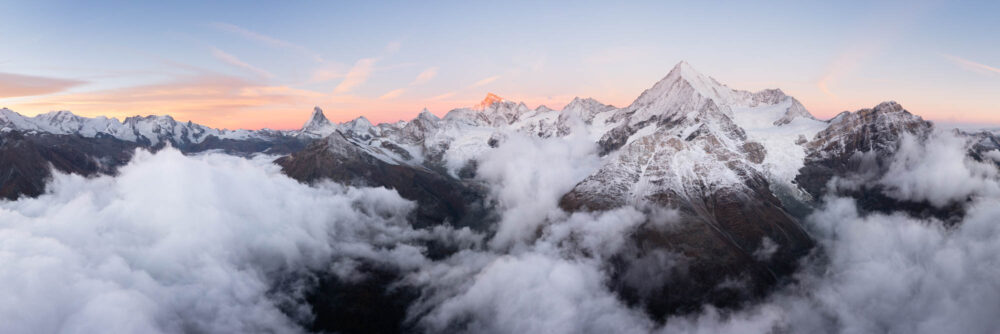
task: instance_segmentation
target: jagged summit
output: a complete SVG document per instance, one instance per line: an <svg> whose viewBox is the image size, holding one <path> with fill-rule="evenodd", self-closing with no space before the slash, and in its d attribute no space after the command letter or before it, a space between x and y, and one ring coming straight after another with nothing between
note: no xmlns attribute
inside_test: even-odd
<svg viewBox="0 0 1000 334"><path fill-rule="evenodd" d="M905 111L901 105L895 101L884 101L877 105L874 109L878 111L888 112L892 112Z"/></svg>
<svg viewBox="0 0 1000 334"><path fill-rule="evenodd" d="M876 150L890 152L895 149L900 136L904 133L908 133L920 136L926 136L933 127L932 123L910 113L899 104L893 101L885 101L872 108L863 109L853 112L844 112L829 121L829 126L817 134L815 138L809 145L820 157L836 156L845 152Z"/></svg>
<svg viewBox="0 0 1000 334"><path fill-rule="evenodd" d="M487 93L486 97L476 106L476 110L484 110L494 104L506 101L506 100L499 96L493 93Z"/></svg>
<svg viewBox="0 0 1000 334"><path fill-rule="evenodd" d="M872 108L861 109L854 112L846 111L842 112L830 120L829 123L833 124L852 120L858 118L868 118L873 121L878 121L882 123L920 122L924 122L922 118L909 112L900 104L895 101L885 101L880 103Z"/></svg>

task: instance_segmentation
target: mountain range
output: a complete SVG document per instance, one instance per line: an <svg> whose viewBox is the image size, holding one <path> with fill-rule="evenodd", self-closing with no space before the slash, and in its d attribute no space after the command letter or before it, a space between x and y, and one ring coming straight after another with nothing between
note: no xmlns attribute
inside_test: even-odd
<svg viewBox="0 0 1000 334"><path fill-rule="evenodd" d="M42 194L52 170L83 175L114 174L138 148L157 150L169 145L189 154L210 151L246 156L257 154L273 155L285 174L304 183L333 181L349 185L387 187L418 204L411 221L417 228L446 224L490 234L497 233L498 216L487 185L476 175L483 154L507 144L514 135L532 138L576 138L591 143L600 160L599 167L560 197L558 207L567 212L598 212L629 206L643 208L648 220L629 236L628 246L609 259L609 284L625 302L640 306L655 318L692 311L706 302L729 307L762 295L791 278L800 259L810 254L816 243L799 222L824 195L836 194L857 199L862 209L871 212L901 211L914 216L956 220L963 215L962 206L893 197L874 181L885 175L904 135L927 139L935 126L892 101L824 120L812 116L800 102L776 88L755 92L733 89L681 62L628 106L616 107L587 98L575 98L561 110L527 106L489 93L477 106L455 109L440 118L425 109L410 121L373 124L364 117L338 124L329 121L318 106L300 130L224 130L176 120L169 116L128 117L123 121L107 117L85 118L63 110L30 117L0 108L0 196L11 199ZM978 161L991 161L986 153L1000 148L1000 137L996 132L955 132L970 144L968 156ZM683 255L687 264L683 274L655 272L665 252ZM673 212L665 225L657 215L665 208ZM856 180L857 187L839 187L839 180ZM651 283L647 278L653 274L666 279Z"/></svg>

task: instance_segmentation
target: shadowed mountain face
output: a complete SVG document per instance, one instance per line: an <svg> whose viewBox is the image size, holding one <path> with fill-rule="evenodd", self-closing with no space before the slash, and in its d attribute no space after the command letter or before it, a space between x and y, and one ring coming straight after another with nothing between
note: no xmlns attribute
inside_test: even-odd
<svg viewBox="0 0 1000 334"><path fill-rule="evenodd" d="M51 170L88 176L99 174L113 174L118 167L128 162L135 149L158 150L168 145L190 154L211 151L216 151L239 156L258 154L284 155L301 150L320 135L303 130L288 131L262 130L228 130L211 128L190 122L178 122L169 116L128 117L121 123L117 119L103 117L89 118L78 116L66 111L56 111L29 118L2 107L0 111L0 135L4 157L0 164L0 195L13 200L21 195L36 196L44 192L45 182ZM318 107L313 116L315 122L327 121Z"/></svg>
<svg viewBox="0 0 1000 334"><path fill-rule="evenodd" d="M484 211L482 207L482 190L460 180L433 171L423 167L404 164L391 160L382 160L366 151L379 148L365 147L348 139L345 135L338 131L324 139L316 141L303 150L275 160L285 174L299 181L309 183L327 180L354 186L384 187L395 190L403 197L418 202L415 220L416 226L425 227L443 223L448 223L454 226L468 226L483 230Z"/></svg>
<svg viewBox="0 0 1000 334"><path fill-rule="evenodd" d="M168 142L161 142L155 145L145 141L132 142L104 135L86 137L75 134L57 134L19 131L15 130L0 133L0 196L9 199L15 199L21 196L38 196L44 192L45 185L53 169L60 172L89 176L101 174L113 175L118 167L128 163L136 149L156 151L164 147ZM277 137L271 140L251 139L242 140L222 139L212 136L199 143L183 143L175 147L186 153L196 153L208 151L219 151L229 154L245 156L263 152L270 154L285 154L303 149L311 139L288 137Z"/></svg>
<svg viewBox="0 0 1000 334"><path fill-rule="evenodd" d="M16 131L0 132L0 197L8 199L16 199L21 196L38 196L44 192L45 186L53 170L63 173L69 173L90 176L98 174L113 174L119 166L123 165L129 161L138 144L107 137L89 138L67 135L37 134L27 134Z"/></svg>

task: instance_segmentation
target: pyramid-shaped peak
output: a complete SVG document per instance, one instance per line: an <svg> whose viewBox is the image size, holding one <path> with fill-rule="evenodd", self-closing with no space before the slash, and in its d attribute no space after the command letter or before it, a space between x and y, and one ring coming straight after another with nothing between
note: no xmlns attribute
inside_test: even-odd
<svg viewBox="0 0 1000 334"><path fill-rule="evenodd" d="M685 60L681 60L673 67L674 70L683 69L681 68L693 69L689 63Z"/></svg>
<svg viewBox="0 0 1000 334"><path fill-rule="evenodd" d="M314 110L309 120L304 124L302 129L306 131L315 131L322 128L330 126L331 122L326 118L321 108L317 106Z"/></svg>
<svg viewBox="0 0 1000 334"><path fill-rule="evenodd" d="M696 95L706 99L712 100L718 105L730 104L739 97L737 93L733 90L710 77L700 73L685 61L681 61L673 67L667 75L642 94L637 100L633 102L632 107L636 107L654 105L656 101L685 99L690 98L687 93L692 92Z"/></svg>
<svg viewBox="0 0 1000 334"><path fill-rule="evenodd" d="M669 79L681 78L693 84L721 85L712 78L701 73L694 69L690 64L685 61L681 61L673 67L664 80Z"/></svg>
<svg viewBox="0 0 1000 334"><path fill-rule="evenodd" d="M320 107L316 106L307 124L314 124L319 125L332 124L325 116L323 111Z"/></svg>

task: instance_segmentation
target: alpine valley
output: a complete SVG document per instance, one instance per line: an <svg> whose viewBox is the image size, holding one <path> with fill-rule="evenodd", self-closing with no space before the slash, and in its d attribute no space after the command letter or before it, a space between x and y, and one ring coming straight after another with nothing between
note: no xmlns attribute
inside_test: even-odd
<svg viewBox="0 0 1000 334"><path fill-rule="evenodd" d="M540 247L543 240L558 240L552 248L581 250L570 258L579 263L596 263L600 283L613 293L610 298L659 323L711 307L732 311L767 298L777 289L797 283L803 261L825 258L824 247L802 222L829 197L854 198L862 216L885 212L960 225L972 197L957 201L905 195L898 184L884 182L896 166L901 145L920 145L941 132L961 140L966 160L1000 168L1000 136L996 133L941 129L891 101L824 120L813 117L799 101L776 88L755 92L732 89L680 62L628 106L616 107L588 98L575 98L561 110L529 106L490 94L477 106L455 109L440 117L424 109L412 120L372 125L364 116L338 125L328 120L318 106L300 130L223 130L161 116L135 116L121 120L103 117L85 118L63 110L30 117L0 108L0 196L8 201L45 195L54 173L96 177L116 174L142 151L176 150L190 156L217 153L273 161L285 176L311 186L333 183L356 188L383 187L416 204L406 217L408 228L433 234L446 229L473 241L427 237L417 242L420 254L442 269L478 250L515 258ZM434 267L410 268L357 259L362 276L345 275L334 268L310 270L308 283L296 300L275 303L303 329L320 332L443 332L488 330L475 316L437 321L442 301L457 295L447 284L450 274L435 273ZM591 248L588 234L576 230L556 239L558 223L582 217L598 217L634 211L635 222L621 227L624 238L617 246ZM514 181L497 176L504 169L530 176L526 188L539 188L537 198L516 199L506 191ZM573 164L573 174L531 173L561 164ZM272 280L273 290L285 289L294 280L288 275ZM596 219L591 228L609 228L617 219ZM497 267L483 264L464 274L475 275ZM569 181L553 187L540 186L557 177ZM305 305L307 317L299 317L295 305ZM551 155L528 152L536 144ZM539 214L523 214L538 207Z"/></svg>

